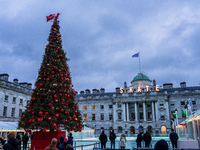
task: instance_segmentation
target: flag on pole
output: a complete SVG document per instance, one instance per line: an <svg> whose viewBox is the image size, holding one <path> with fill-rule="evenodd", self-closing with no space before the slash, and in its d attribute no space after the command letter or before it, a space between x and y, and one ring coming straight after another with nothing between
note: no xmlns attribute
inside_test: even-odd
<svg viewBox="0 0 200 150"><path fill-rule="evenodd" d="M48 16L46 16L47 20L47 22L50 20L54 19L55 15L56 14L51 14Z"/></svg>
<svg viewBox="0 0 200 150"><path fill-rule="evenodd" d="M132 58L137 57L139 57L139 53L137 53L133 55L132 54Z"/></svg>

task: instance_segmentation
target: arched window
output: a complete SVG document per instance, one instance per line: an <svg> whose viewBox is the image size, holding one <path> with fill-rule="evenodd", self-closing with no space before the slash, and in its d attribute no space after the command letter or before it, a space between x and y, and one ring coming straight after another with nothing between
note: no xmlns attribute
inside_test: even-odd
<svg viewBox="0 0 200 150"><path fill-rule="evenodd" d="M161 126L161 134L166 134L167 133L166 130L166 126Z"/></svg>
<svg viewBox="0 0 200 150"><path fill-rule="evenodd" d="M152 126L148 126L147 130L149 133L153 133L152 128Z"/></svg>
<svg viewBox="0 0 200 150"><path fill-rule="evenodd" d="M135 127L133 126L130 127L130 132L131 134L135 134Z"/></svg>
<svg viewBox="0 0 200 150"><path fill-rule="evenodd" d="M122 133L122 127L120 125L118 128L118 133Z"/></svg>
<svg viewBox="0 0 200 150"><path fill-rule="evenodd" d="M143 132L141 133L145 132L144 131L142 126L139 126L139 133Z"/></svg>

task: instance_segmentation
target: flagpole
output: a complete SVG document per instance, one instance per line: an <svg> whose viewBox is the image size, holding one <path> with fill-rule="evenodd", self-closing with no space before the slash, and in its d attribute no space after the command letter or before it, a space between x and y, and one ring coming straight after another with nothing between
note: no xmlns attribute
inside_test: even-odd
<svg viewBox="0 0 200 150"><path fill-rule="evenodd" d="M139 71L141 74L141 70L140 61L140 52L139 54Z"/></svg>

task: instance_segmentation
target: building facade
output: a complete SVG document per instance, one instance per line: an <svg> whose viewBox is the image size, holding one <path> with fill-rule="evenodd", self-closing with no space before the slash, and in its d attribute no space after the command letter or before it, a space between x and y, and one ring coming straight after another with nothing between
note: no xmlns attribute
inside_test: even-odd
<svg viewBox="0 0 200 150"><path fill-rule="evenodd" d="M27 104L30 101L31 97L32 89L32 85L31 83L21 82L23 83L18 83L18 79L14 79L13 82L8 81L9 77L9 75L7 74L0 74L0 115L0 121L11 122L17 122L23 111L24 111Z"/></svg>
<svg viewBox="0 0 200 150"><path fill-rule="evenodd" d="M115 92L106 93L104 88L99 90L93 89L91 93L90 90L81 91L76 97L82 116L85 125L96 130L96 134L100 134L103 129L108 135L111 129L114 129L116 133L135 134L141 132L145 132L147 129L150 133L159 134L168 134L173 127L171 123L172 114L177 108L178 112L178 122L185 120L185 116L182 115L182 111L185 109L184 107L189 100L193 105L193 111L197 110L200 105L200 86L192 87L186 87L186 83L184 82L181 83L179 88L173 88L173 83L163 84L163 88L159 88L156 84L155 80L151 81L145 74L140 73L133 78L130 86L127 86L125 81L123 88L116 88Z"/></svg>

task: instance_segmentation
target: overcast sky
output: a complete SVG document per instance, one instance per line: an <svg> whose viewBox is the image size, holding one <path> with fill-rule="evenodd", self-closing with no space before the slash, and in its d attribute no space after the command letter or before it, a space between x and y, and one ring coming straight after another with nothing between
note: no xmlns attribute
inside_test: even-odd
<svg viewBox="0 0 200 150"><path fill-rule="evenodd" d="M21 82L35 83L42 60L46 44L48 44L47 40L52 21L46 22L46 15L61 13L59 17L60 25L60 31L63 43L63 48L67 55L70 70L74 89L79 92L88 89L96 89L105 88L105 92L114 92L116 87L123 87L125 80L128 86L132 80L139 72L139 58L132 58L133 54L140 52L141 71L148 75L151 80L155 79L158 85L162 85L165 83L173 83L175 87L180 87L180 82L186 82L187 86L199 86L200 80L200 0L178 0L158 1L148 0L62 0L58 1L54 0L33 0L35 1L22 0L18 1L14 0L0 0L0 73L9 73L9 82L16 78Z"/></svg>

